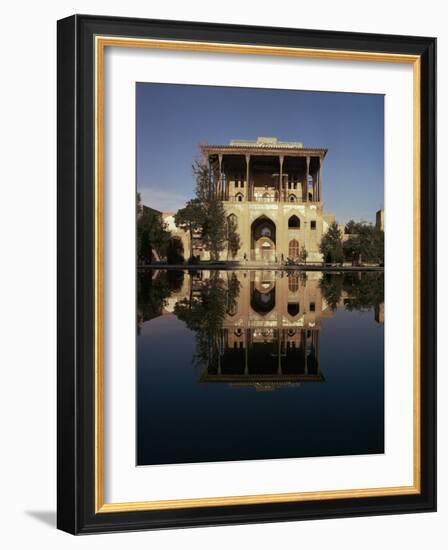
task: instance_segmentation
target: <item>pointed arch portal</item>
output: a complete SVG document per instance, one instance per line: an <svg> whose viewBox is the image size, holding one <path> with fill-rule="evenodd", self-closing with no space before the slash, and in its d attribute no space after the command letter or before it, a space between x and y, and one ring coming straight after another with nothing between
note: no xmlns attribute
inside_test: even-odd
<svg viewBox="0 0 448 550"><path fill-rule="evenodd" d="M253 260L267 263L276 261L276 227L274 222L265 216L260 216L251 224L251 259Z"/></svg>

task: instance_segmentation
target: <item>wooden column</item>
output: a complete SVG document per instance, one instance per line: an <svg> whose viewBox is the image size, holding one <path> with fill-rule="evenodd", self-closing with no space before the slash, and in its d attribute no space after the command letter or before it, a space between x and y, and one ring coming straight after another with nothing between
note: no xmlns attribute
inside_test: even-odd
<svg viewBox="0 0 448 550"><path fill-rule="evenodd" d="M279 171L279 200L282 201L284 200L283 185L283 164L284 158L281 154L279 157L280 170Z"/></svg>
<svg viewBox="0 0 448 550"><path fill-rule="evenodd" d="M317 370L317 374L321 373L320 372L320 332L318 331L316 331L316 352Z"/></svg>
<svg viewBox="0 0 448 550"><path fill-rule="evenodd" d="M249 374L249 363L248 358L249 348L248 350L249 344L249 339L248 335L249 331L247 328L244 332L245 336L245 343L244 341L245 347L245 361L244 374L247 375Z"/></svg>
<svg viewBox="0 0 448 550"><path fill-rule="evenodd" d="M322 178L323 160L321 156L319 159L319 168L318 175L319 173L318 180L318 199L321 203L322 199Z"/></svg>
<svg viewBox="0 0 448 550"><path fill-rule="evenodd" d="M222 198L222 165L223 155L221 154L218 155L219 163L219 168L218 183L216 191L217 195L221 200Z"/></svg>
<svg viewBox="0 0 448 550"><path fill-rule="evenodd" d="M301 337L301 343L303 355L304 367L304 374L308 374L307 356L306 351L306 329L302 329L300 337Z"/></svg>
<svg viewBox="0 0 448 550"><path fill-rule="evenodd" d="M309 184L309 172L310 158L308 155L306 158L306 182L305 186L306 190L305 202L308 202Z"/></svg>
<svg viewBox="0 0 448 550"><path fill-rule="evenodd" d="M210 157L209 155L208 162L208 192L210 196L212 192L212 188L214 175L213 165Z"/></svg>
<svg viewBox="0 0 448 550"><path fill-rule="evenodd" d="M281 355L281 338L282 332L280 328L278 328L278 359L277 374L281 375L282 374Z"/></svg>
<svg viewBox="0 0 448 550"><path fill-rule="evenodd" d="M247 199L249 202L252 198L251 194L250 181L249 183L250 177L250 154L246 154L245 159L246 157L246 187L247 185L246 194Z"/></svg>

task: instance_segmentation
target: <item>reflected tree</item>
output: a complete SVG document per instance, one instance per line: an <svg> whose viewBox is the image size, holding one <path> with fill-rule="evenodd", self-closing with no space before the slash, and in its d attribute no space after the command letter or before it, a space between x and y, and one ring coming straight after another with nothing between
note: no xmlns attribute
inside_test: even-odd
<svg viewBox="0 0 448 550"><path fill-rule="evenodd" d="M168 240L168 243L166 249L166 256L168 264L182 264L184 261L184 251L182 242L180 238L176 237L173 237Z"/></svg>
<svg viewBox="0 0 448 550"><path fill-rule="evenodd" d="M160 316L165 305L170 292L166 277L161 273L154 272L153 270L146 270L143 272L139 272L137 276L137 330L140 331L141 327L144 322L154 318Z"/></svg>
<svg viewBox="0 0 448 550"><path fill-rule="evenodd" d="M231 275L227 281L221 278L218 271L212 271L208 279L200 281L195 281L193 276L191 282L192 288L196 287L195 292L191 294L190 298L186 298L176 303L174 311L177 317L186 323L187 327L196 333L196 350L194 360L197 365L217 366L224 348L223 335L223 322L228 309L235 307L237 298L239 294L239 283L235 274Z"/></svg>
<svg viewBox="0 0 448 550"><path fill-rule="evenodd" d="M343 283L342 276L341 274L324 273L322 278L320 282L320 287L322 294L322 296L333 311L337 309L337 307L341 300Z"/></svg>
<svg viewBox="0 0 448 550"><path fill-rule="evenodd" d="M137 274L137 331L139 332L143 323L161 315L166 303L167 299L173 291L178 291L182 286L184 275L183 271L179 270L160 271L146 270Z"/></svg>
<svg viewBox="0 0 448 550"><path fill-rule="evenodd" d="M384 302L384 272L362 272L358 271L341 274L324 273L320 283L320 287L323 297L333 311L341 304L342 297L344 306L348 310L366 310L379 305Z"/></svg>
<svg viewBox="0 0 448 550"><path fill-rule="evenodd" d="M345 305L346 309L351 310L365 310L377 306L384 301L384 276L383 272L365 273L355 272L346 273L343 279L343 289L347 297Z"/></svg>

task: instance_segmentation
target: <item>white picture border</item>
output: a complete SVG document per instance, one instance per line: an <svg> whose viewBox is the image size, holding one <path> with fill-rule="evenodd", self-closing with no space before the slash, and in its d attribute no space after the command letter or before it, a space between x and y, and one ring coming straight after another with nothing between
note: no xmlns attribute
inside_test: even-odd
<svg viewBox="0 0 448 550"><path fill-rule="evenodd" d="M104 392L105 404L104 423L105 445L104 449L105 503L182 499L403 486L413 485L413 79L412 64L279 57L107 47L105 51L105 189L104 196L105 234L104 303L105 343ZM136 460L135 269L135 82L150 82L368 93L385 94L385 209L386 215L385 272L385 453L380 455L247 461L136 467ZM331 185L331 175L327 174L326 185Z"/></svg>

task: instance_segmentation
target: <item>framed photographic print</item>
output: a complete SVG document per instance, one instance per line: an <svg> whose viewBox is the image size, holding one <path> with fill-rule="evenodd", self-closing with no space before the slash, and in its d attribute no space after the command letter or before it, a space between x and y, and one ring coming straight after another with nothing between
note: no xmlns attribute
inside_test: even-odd
<svg viewBox="0 0 448 550"><path fill-rule="evenodd" d="M436 316L435 189L435 39L427 38L74 15L58 22L58 527L72 534L434 511L436 507L435 399Z"/></svg>

